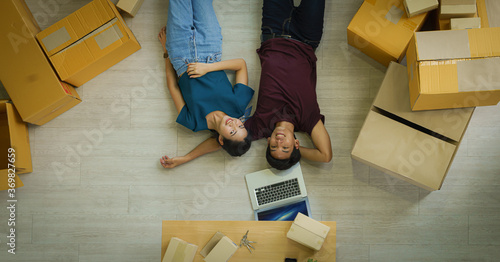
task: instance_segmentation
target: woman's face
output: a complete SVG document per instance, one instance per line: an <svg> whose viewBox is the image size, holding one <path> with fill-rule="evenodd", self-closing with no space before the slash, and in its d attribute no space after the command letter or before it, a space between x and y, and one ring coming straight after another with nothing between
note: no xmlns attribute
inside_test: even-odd
<svg viewBox="0 0 500 262"><path fill-rule="evenodd" d="M248 133L241 120L225 115L227 116L224 116L219 127L219 134L221 135L225 138L231 140L239 141L243 141L245 137L247 137Z"/></svg>

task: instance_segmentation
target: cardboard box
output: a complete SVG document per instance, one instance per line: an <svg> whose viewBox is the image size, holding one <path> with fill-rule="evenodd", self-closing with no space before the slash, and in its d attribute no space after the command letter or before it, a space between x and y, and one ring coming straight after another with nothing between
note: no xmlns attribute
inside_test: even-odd
<svg viewBox="0 0 500 262"><path fill-rule="evenodd" d="M441 0L440 9L440 18L443 19L452 18L456 18L473 17L476 13L476 0Z"/></svg>
<svg viewBox="0 0 500 262"><path fill-rule="evenodd" d="M453 30L466 29L478 28L481 28L481 18L477 17L472 17L474 18L452 18L450 22L452 31Z"/></svg>
<svg viewBox="0 0 500 262"><path fill-rule="evenodd" d="M176 237L172 237L169 243L165 254L161 262L193 262L198 246L189 243L183 240Z"/></svg>
<svg viewBox="0 0 500 262"><path fill-rule="evenodd" d="M498 71L500 64L500 28L483 28L477 29L443 31L419 32L413 37L407 52L408 73L410 84L410 98L412 110L425 110L496 105L500 100L500 75Z"/></svg>
<svg viewBox="0 0 500 262"><path fill-rule="evenodd" d="M220 232L216 232L212 238L211 238L200 252L200 254L205 258L216 245L225 235L224 234Z"/></svg>
<svg viewBox="0 0 500 262"><path fill-rule="evenodd" d="M291 239L301 244L313 249L317 251L321 249L325 239L327 237L330 227L327 226L313 219L308 217L301 213L298 213L290 229L287 233L287 238Z"/></svg>
<svg viewBox="0 0 500 262"><path fill-rule="evenodd" d="M141 48L138 42L119 14L114 4L107 0L95 0L51 26L36 35L38 41L49 58L56 71L62 80L75 86L80 86L117 63L135 52Z"/></svg>
<svg viewBox="0 0 500 262"><path fill-rule="evenodd" d="M116 5L119 9L127 13L133 17L136 15L141 6L144 1L145 0L119 0L117 4Z"/></svg>
<svg viewBox="0 0 500 262"><path fill-rule="evenodd" d="M5 0L0 2L0 24L5 25L0 27L0 70L0 78L4 86L22 118L26 122L38 125L42 125L81 102L80 97L73 87L60 81L43 51L36 41L35 36L40 30L33 16L23 0Z"/></svg>
<svg viewBox="0 0 500 262"><path fill-rule="evenodd" d="M408 18L404 10L402 0L365 0L351 21L347 29L347 33L348 43L382 64L386 66L392 61L401 61L405 55L405 51L414 32L419 30L424 23L427 13Z"/></svg>
<svg viewBox="0 0 500 262"><path fill-rule="evenodd" d="M217 232L215 236L209 241L202 251L203 251L202 255L206 254L204 261L209 262L221 262L226 261L237 251L238 247L233 241L226 236L219 232ZM208 251L208 254L205 253ZM209 247L213 246L213 248ZM219 237L222 236L222 238Z"/></svg>
<svg viewBox="0 0 500 262"><path fill-rule="evenodd" d="M478 15L481 19L481 27L483 28L494 27L500 27L500 1L496 0L477 0L477 9Z"/></svg>
<svg viewBox="0 0 500 262"><path fill-rule="evenodd" d="M486 10L485 1L487 0L477 0L476 3L476 12L473 17L466 17L469 18L479 18L482 16L486 16ZM451 30L451 19L461 19L459 18L440 18L439 15L439 11L438 14L438 24L437 29L440 30ZM481 27L479 28L485 28L490 27L482 21L481 22ZM485 13L483 15L482 11L483 12Z"/></svg>
<svg viewBox="0 0 500 262"><path fill-rule="evenodd" d="M15 189L24 185L17 175L18 174L28 173L33 171L32 166L31 154L29 140L29 136L27 124L23 122L20 116L14 106L5 100L0 100L0 149L4 156L0 158L0 190L6 190L10 188L8 179L11 178L15 179ZM10 147L15 151L9 152Z"/></svg>
<svg viewBox="0 0 500 262"><path fill-rule="evenodd" d="M413 17L420 14L439 8L439 4L438 0L404 0L404 4L407 16L409 17Z"/></svg>
<svg viewBox="0 0 500 262"><path fill-rule="evenodd" d="M396 63L391 63L371 108L355 143L351 154L353 158L395 177L430 191L440 189L453 160L473 113L474 108L467 108L414 112L410 110L408 80L405 67Z"/></svg>

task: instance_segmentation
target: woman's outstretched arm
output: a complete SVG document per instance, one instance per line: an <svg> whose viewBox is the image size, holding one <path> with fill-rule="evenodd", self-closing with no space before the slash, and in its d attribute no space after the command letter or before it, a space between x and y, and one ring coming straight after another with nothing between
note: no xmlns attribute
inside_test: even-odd
<svg viewBox="0 0 500 262"><path fill-rule="evenodd" d="M182 94L178 85L178 81L177 76L175 70L172 65L168 56L165 59L166 78L167 86L176 107L177 112L180 113L185 104ZM164 53L167 54L166 45L166 29L167 28L163 27L158 34L158 38L162 46Z"/></svg>
<svg viewBox="0 0 500 262"><path fill-rule="evenodd" d="M230 70L235 71L236 77L236 83L239 83L247 85L248 83L248 75L247 68L245 60L241 58L226 60L214 63L190 63L188 66L187 72L190 77L193 78L201 77L202 76L209 72L217 71L222 70Z"/></svg>
<svg viewBox="0 0 500 262"><path fill-rule="evenodd" d="M184 156L170 158L167 156L163 156L160 160L161 165L165 168L173 168L180 165L195 159L205 154L210 153L216 151L222 147L219 144L216 140L216 138L210 137L201 143L194 149L190 152Z"/></svg>
<svg viewBox="0 0 500 262"><path fill-rule="evenodd" d="M180 113L185 104L182 94L178 85L178 81L176 73L169 59L170 58L165 58L166 76L167 86L169 90L171 96L173 100L178 113Z"/></svg>

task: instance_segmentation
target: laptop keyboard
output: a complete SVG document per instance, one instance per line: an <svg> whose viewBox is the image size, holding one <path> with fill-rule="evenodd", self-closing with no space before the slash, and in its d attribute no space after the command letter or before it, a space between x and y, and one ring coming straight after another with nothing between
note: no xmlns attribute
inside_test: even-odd
<svg viewBox="0 0 500 262"><path fill-rule="evenodd" d="M296 196L301 194L300 189L297 178L292 179L262 187L255 189L255 193L257 198L258 205L262 205L274 202Z"/></svg>

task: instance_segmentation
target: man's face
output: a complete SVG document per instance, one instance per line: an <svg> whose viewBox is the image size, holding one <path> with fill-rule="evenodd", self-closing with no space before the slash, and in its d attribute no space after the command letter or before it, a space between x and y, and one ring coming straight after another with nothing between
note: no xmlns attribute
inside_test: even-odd
<svg viewBox="0 0 500 262"><path fill-rule="evenodd" d="M268 139L268 143L270 148L270 152L271 156L277 159L289 159L294 147L298 148L299 146L298 141L299 140L295 139L293 131L290 130L283 127L275 127L275 128L272 134Z"/></svg>

